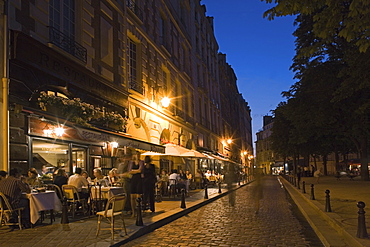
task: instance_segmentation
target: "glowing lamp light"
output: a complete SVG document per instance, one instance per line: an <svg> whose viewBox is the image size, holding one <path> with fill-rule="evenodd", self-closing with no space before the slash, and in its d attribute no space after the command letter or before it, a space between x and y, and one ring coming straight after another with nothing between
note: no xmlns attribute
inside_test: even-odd
<svg viewBox="0 0 370 247"><path fill-rule="evenodd" d="M229 144L233 143L232 142L232 139L228 139L227 142Z"/></svg>
<svg viewBox="0 0 370 247"><path fill-rule="evenodd" d="M247 151L244 151L243 154L246 155L247 155Z"/></svg>
<svg viewBox="0 0 370 247"><path fill-rule="evenodd" d="M161 101L162 106L164 107L168 107L170 103L170 98L166 97L163 97Z"/></svg>
<svg viewBox="0 0 370 247"><path fill-rule="evenodd" d="M56 127L54 131L56 135L60 137L63 136L63 135L65 131L63 127Z"/></svg>
<svg viewBox="0 0 370 247"><path fill-rule="evenodd" d="M116 142L111 142L112 149L113 148L117 148L118 147L118 143Z"/></svg>

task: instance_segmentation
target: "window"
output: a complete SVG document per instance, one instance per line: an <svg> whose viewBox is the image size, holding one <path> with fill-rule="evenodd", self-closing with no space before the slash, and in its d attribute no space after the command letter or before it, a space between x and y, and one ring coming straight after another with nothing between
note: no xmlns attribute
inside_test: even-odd
<svg viewBox="0 0 370 247"><path fill-rule="evenodd" d="M50 0L49 3L49 25L58 30L62 32L62 33L70 38L74 39L75 35L75 0Z"/></svg>
<svg viewBox="0 0 370 247"><path fill-rule="evenodd" d="M138 80L138 54L137 45L133 40L129 38L128 43L128 66L129 84L130 88L142 94L143 94L143 87L142 83Z"/></svg>

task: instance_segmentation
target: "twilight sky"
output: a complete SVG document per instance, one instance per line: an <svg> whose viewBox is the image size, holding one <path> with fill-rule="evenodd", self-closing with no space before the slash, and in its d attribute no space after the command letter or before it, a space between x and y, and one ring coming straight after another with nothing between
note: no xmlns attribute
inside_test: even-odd
<svg viewBox="0 0 370 247"><path fill-rule="evenodd" d="M281 96L281 92L287 90L294 83L293 74L289 69L292 63L292 59L295 53L294 38L292 34L296 28L293 25L294 17L281 17L274 20L270 21L263 17L264 11L274 6L258 0L201 0L201 4L206 5L206 15L214 17L214 25L215 33L219 46L219 51L226 54L227 61L232 67L238 79L237 82L239 90L251 108L252 120L252 130L253 140L256 140L255 132L262 128L262 119L264 115L270 114L270 110L275 109L280 102L284 100Z"/></svg>

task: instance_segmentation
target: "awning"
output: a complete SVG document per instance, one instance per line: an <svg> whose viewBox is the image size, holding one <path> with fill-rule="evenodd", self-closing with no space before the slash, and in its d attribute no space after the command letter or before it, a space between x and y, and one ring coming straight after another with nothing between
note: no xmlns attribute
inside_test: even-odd
<svg viewBox="0 0 370 247"><path fill-rule="evenodd" d="M165 151L164 153L152 152L147 152L142 154L142 155L159 156L167 155L170 156L186 157L201 158L206 158L206 156L199 152L195 150L191 150L181 146L174 144L164 144L163 146L165 147Z"/></svg>
<svg viewBox="0 0 370 247"><path fill-rule="evenodd" d="M46 135L44 131L46 127L50 129L54 128L59 125L56 119L51 120L47 120L42 118L31 116L29 119L29 134L36 136L52 138L70 141L75 141L86 144L104 145L104 143L111 142L117 142L119 146L126 147L159 153L165 153L165 147L161 145L151 143L133 138L123 133L117 133L105 130L96 130L85 128L78 127L71 123L68 122L63 126L65 134L62 136Z"/></svg>

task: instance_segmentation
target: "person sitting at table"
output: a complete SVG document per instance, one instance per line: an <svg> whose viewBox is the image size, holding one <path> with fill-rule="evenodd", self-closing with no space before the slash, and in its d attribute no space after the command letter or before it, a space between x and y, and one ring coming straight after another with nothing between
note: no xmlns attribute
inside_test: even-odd
<svg viewBox="0 0 370 247"><path fill-rule="evenodd" d="M25 181L25 178L22 176L20 171L16 168L12 168L9 173L9 175L7 178L0 180L0 190L7 198L10 204L14 208L24 208L21 215L23 227L26 228L31 228L30 219L30 213L29 200L21 196L23 192L28 193L32 192L29 186ZM9 222L16 222L16 217L12 216ZM14 229L14 226L11 226L11 229Z"/></svg>
<svg viewBox="0 0 370 247"><path fill-rule="evenodd" d="M161 172L159 181L158 186L160 190L162 195L166 195L168 192L169 175L168 175L166 170L164 168Z"/></svg>
<svg viewBox="0 0 370 247"><path fill-rule="evenodd" d="M176 191L178 191L182 189L182 188L186 189L186 187L184 183L180 183L180 177L178 173L177 174L177 169L173 169L171 174L169 176L169 186L170 188L174 186L175 186Z"/></svg>
<svg viewBox="0 0 370 247"><path fill-rule="evenodd" d="M0 181L6 178L7 178L8 173L6 171L2 170L0 172Z"/></svg>
<svg viewBox="0 0 370 247"><path fill-rule="evenodd" d="M75 174L69 177L68 181L68 185L72 185L76 187L79 194L80 198L85 199L89 198L89 194L87 188L89 184L87 180L82 175L81 177L82 171L83 170L79 167L76 167L75 172Z"/></svg>
<svg viewBox="0 0 370 247"><path fill-rule="evenodd" d="M59 187L61 189L62 189L62 185L68 184L68 177L65 170L66 169L60 168L57 171L57 172L54 177L53 183Z"/></svg>
<svg viewBox="0 0 370 247"><path fill-rule="evenodd" d="M90 185L94 183L93 182L91 178L89 176L87 172L88 171L83 171L81 175L81 176L85 177L88 182Z"/></svg>
<svg viewBox="0 0 370 247"><path fill-rule="evenodd" d="M179 182L180 184L184 184L185 186L185 191L186 189L185 193L188 194L189 188L189 183L188 179L186 175L183 171L184 170L179 170L180 181Z"/></svg>
<svg viewBox="0 0 370 247"><path fill-rule="evenodd" d="M119 182L119 177L117 172L117 168L113 168L113 169L109 171L107 179L108 179L109 185L114 186Z"/></svg>
<svg viewBox="0 0 370 247"><path fill-rule="evenodd" d="M26 182L29 186L34 187L41 187L43 184L41 180L39 179L38 174L35 168L31 168L30 170L29 168L27 175L29 176L26 178Z"/></svg>
<svg viewBox="0 0 370 247"><path fill-rule="evenodd" d="M95 185L99 185L104 187L108 187L109 185L109 183L107 179L103 176L102 171L100 168L95 168L93 171L95 177L93 181Z"/></svg>

